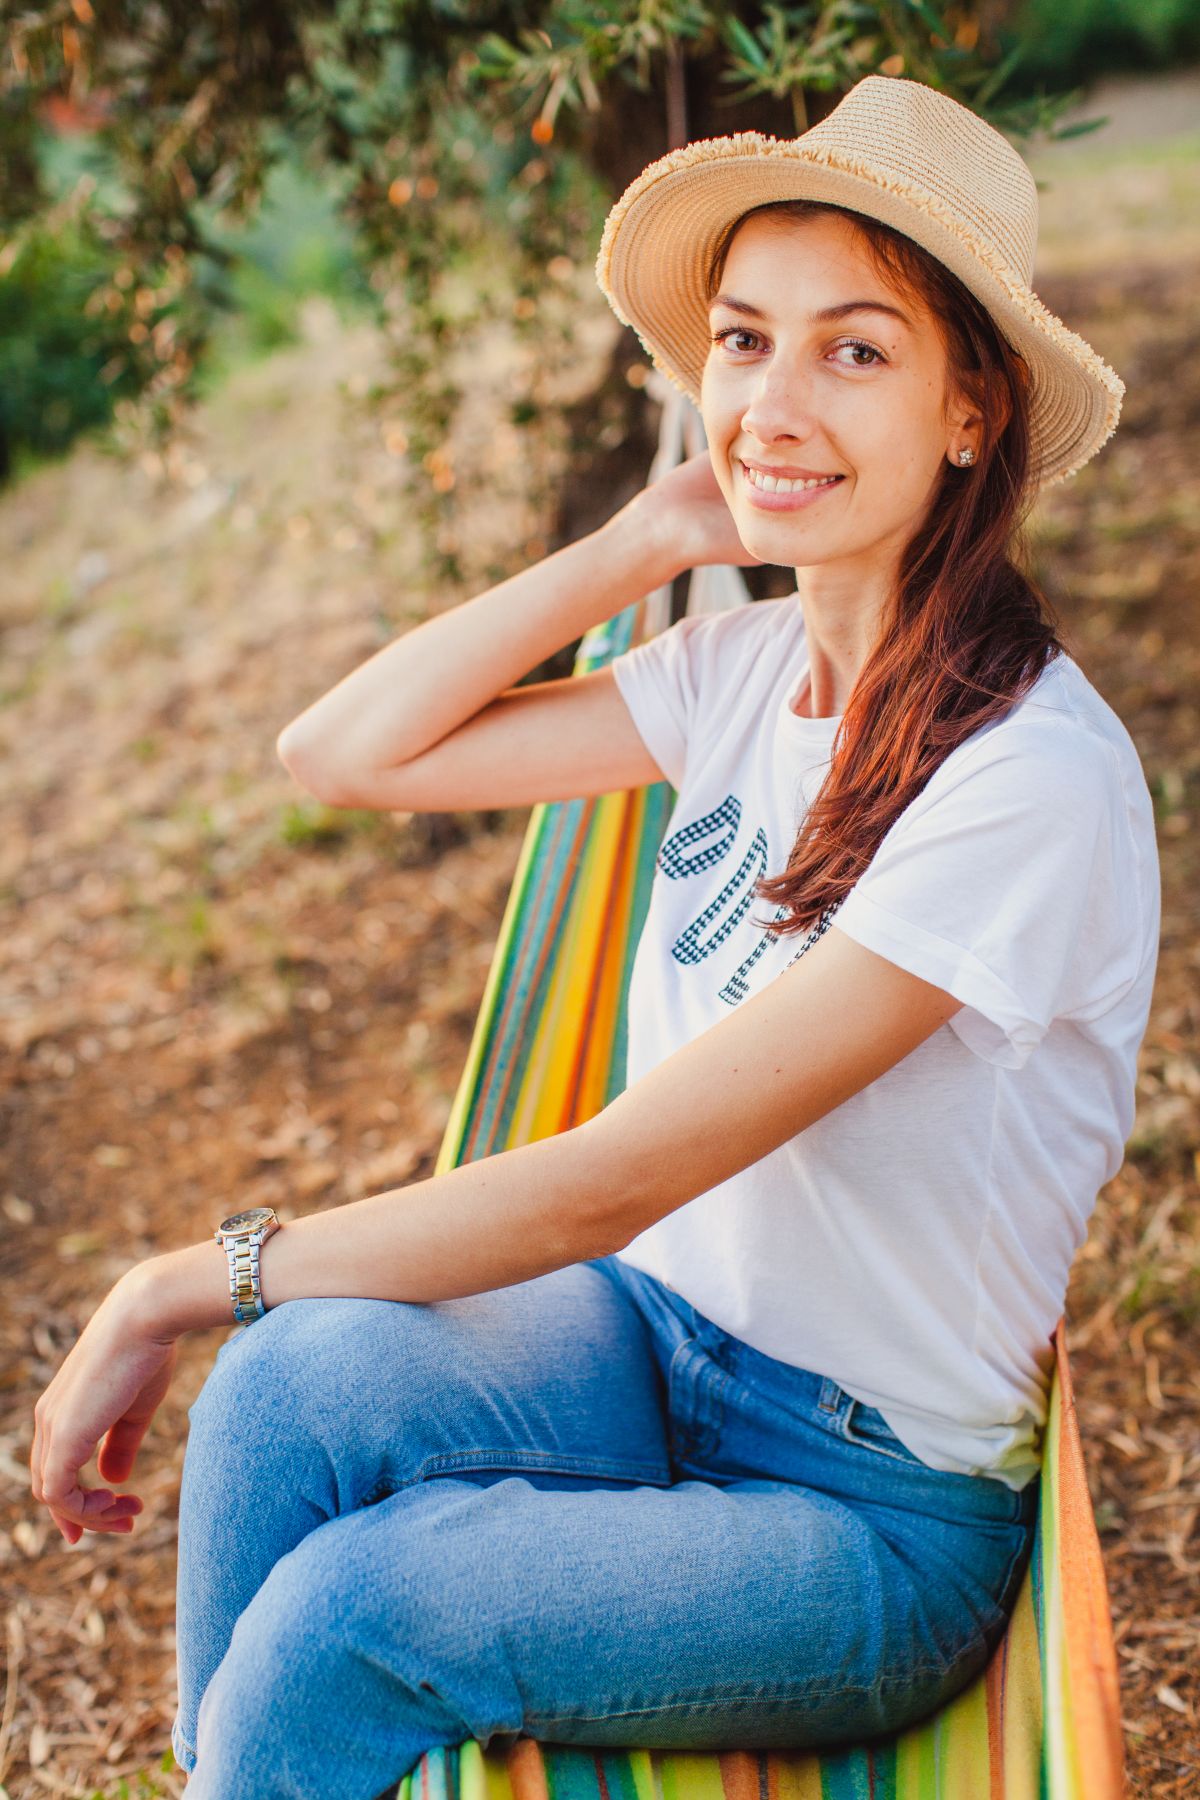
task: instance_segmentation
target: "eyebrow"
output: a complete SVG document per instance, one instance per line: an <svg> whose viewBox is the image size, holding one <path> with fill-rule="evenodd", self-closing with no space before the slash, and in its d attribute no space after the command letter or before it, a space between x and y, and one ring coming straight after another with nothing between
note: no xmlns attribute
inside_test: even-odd
<svg viewBox="0 0 1200 1800"><path fill-rule="evenodd" d="M837 321L857 312L870 311L886 314L895 318L907 327L912 327L912 319L897 307L873 300L856 300L821 309L809 315L809 323L813 325ZM710 310L720 305L736 313L764 320L768 316L749 303L730 295L718 294L710 303Z"/></svg>

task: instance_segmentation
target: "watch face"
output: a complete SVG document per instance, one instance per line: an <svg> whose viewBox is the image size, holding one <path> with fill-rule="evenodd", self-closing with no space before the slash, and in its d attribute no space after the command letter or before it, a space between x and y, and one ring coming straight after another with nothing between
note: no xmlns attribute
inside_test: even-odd
<svg viewBox="0 0 1200 1800"><path fill-rule="evenodd" d="M252 1208L231 1216L222 1221L219 1230L223 1233L239 1235L246 1232L252 1232L273 1221L275 1216L272 1208Z"/></svg>

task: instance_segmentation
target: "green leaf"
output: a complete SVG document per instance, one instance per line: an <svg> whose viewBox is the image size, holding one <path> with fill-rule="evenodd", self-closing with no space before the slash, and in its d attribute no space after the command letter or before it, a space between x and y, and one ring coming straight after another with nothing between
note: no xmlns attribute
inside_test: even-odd
<svg viewBox="0 0 1200 1800"><path fill-rule="evenodd" d="M1077 137L1094 132L1109 123L1109 115L1057 127L1050 134L1054 142Z"/></svg>
<svg viewBox="0 0 1200 1800"><path fill-rule="evenodd" d="M928 0L906 0L909 9L921 19L931 34L943 38L949 45L953 40L953 31L940 16Z"/></svg>
<svg viewBox="0 0 1200 1800"><path fill-rule="evenodd" d="M726 35L731 44L750 65L761 72L765 71L767 64L763 48L741 21L731 16L725 23Z"/></svg>
<svg viewBox="0 0 1200 1800"><path fill-rule="evenodd" d="M973 96L974 105L981 109L985 108L996 93L1004 87L1013 72L1025 55L1026 45L1023 41L1018 43L1009 55L993 70Z"/></svg>

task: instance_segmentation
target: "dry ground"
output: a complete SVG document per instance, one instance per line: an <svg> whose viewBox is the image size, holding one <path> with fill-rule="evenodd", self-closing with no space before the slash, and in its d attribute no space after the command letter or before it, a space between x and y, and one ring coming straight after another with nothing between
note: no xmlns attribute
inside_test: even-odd
<svg viewBox="0 0 1200 1800"><path fill-rule="evenodd" d="M0 1111L8 1147L0 1209L6 1298L0 1402L0 1531L9 1678L0 1720L0 1782L11 1797L182 1791L177 1772L156 1773L173 1713L173 1531L187 1410L220 1341L215 1333L186 1339L178 1377L151 1434L139 1485L149 1504L130 1541L89 1537L70 1551L28 1496L31 1405L100 1297L131 1261L205 1236L219 1213L263 1201L297 1213L400 1184L431 1171L525 825L522 813L431 823L330 814L307 802L273 758L275 733L313 694L442 597L423 594L405 516L416 476L365 401L380 350L369 334L339 330L318 310L307 344L239 375L204 407L170 469L123 468L89 448L0 499L3 795L0 846ZM1102 140L1036 159L1046 181L1039 291L1123 373L1130 390L1122 429L1098 459L1039 507L1035 555L1079 661L1134 734L1156 800L1164 876L1163 951L1125 1166L1104 1191L1069 1293L1070 1345L1116 1619L1132 1790L1136 1796L1200 1794L1200 1574L1199 1132L1200 574L1200 236L1196 148L1167 107L1120 93L1108 149ZM480 587L491 563L536 553L546 520L521 488L520 441L489 436L484 395L462 457ZM601 362L611 323L582 280L580 387Z"/></svg>

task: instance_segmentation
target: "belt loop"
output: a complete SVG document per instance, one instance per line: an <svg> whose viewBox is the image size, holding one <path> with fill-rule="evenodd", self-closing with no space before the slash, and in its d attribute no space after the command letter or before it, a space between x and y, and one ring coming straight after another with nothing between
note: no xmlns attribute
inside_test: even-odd
<svg viewBox="0 0 1200 1800"><path fill-rule="evenodd" d="M818 1402L818 1407L820 1411L832 1413L837 1411L843 1392L840 1387L832 1378L826 1376L822 1378Z"/></svg>

